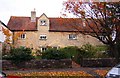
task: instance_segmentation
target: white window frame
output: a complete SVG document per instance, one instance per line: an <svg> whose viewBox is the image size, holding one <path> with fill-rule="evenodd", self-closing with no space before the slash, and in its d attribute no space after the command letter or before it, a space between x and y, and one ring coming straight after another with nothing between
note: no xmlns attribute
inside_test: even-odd
<svg viewBox="0 0 120 78"><path fill-rule="evenodd" d="M45 20L40 20L40 25L42 26L46 26L47 25L47 21Z"/></svg>
<svg viewBox="0 0 120 78"><path fill-rule="evenodd" d="M20 33L20 39L26 39L26 33L22 33L21 35Z"/></svg>
<svg viewBox="0 0 120 78"><path fill-rule="evenodd" d="M104 36L99 36L101 40L102 39L104 41L106 41L106 37L105 39Z"/></svg>
<svg viewBox="0 0 120 78"><path fill-rule="evenodd" d="M51 48L55 49L59 49L61 47L57 46L54 46Z"/></svg>
<svg viewBox="0 0 120 78"><path fill-rule="evenodd" d="M76 40L77 39L77 35L75 34L69 34L68 37L69 40Z"/></svg>
<svg viewBox="0 0 120 78"><path fill-rule="evenodd" d="M47 49L47 47L42 47L40 48L41 52L45 52Z"/></svg>
<svg viewBox="0 0 120 78"><path fill-rule="evenodd" d="M47 36L45 35L40 35L39 39L42 40L47 40Z"/></svg>

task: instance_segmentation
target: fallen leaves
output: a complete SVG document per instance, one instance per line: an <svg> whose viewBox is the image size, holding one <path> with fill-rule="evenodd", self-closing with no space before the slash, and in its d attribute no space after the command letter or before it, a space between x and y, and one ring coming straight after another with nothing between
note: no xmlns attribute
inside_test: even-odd
<svg viewBox="0 0 120 78"><path fill-rule="evenodd" d="M92 78L92 75L87 73L83 71L63 71L57 72L53 71L55 72L38 72L24 73L18 73L20 72L16 73L12 73L8 75L19 76L91 76Z"/></svg>
<svg viewBox="0 0 120 78"><path fill-rule="evenodd" d="M99 75L103 77L107 74L108 71L106 70L96 70L93 72L95 72Z"/></svg>

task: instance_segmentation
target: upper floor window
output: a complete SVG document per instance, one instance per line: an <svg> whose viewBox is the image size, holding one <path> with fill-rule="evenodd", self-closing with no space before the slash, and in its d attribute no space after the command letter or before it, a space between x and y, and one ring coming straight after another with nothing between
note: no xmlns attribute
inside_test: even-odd
<svg viewBox="0 0 120 78"><path fill-rule="evenodd" d="M99 37L101 40L106 41L106 38L103 36L99 36Z"/></svg>
<svg viewBox="0 0 120 78"><path fill-rule="evenodd" d="M77 39L77 35L75 34L69 34L69 38L70 40L74 40Z"/></svg>
<svg viewBox="0 0 120 78"><path fill-rule="evenodd" d="M20 35L20 39L25 39L26 38L26 34L24 33Z"/></svg>
<svg viewBox="0 0 120 78"><path fill-rule="evenodd" d="M40 20L40 25L45 26L47 25L46 20Z"/></svg>
<svg viewBox="0 0 120 78"><path fill-rule="evenodd" d="M40 35L40 40L46 40L47 38L47 36L45 35Z"/></svg>

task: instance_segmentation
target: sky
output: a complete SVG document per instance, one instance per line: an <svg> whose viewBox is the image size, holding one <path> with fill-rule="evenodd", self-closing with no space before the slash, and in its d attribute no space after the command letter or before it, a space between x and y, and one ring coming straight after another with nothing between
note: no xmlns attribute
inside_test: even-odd
<svg viewBox="0 0 120 78"><path fill-rule="evenodd" d="M63 6L63 2L68 0L0 0L0 19L3 23L7 25L8 22L10 18L10 16L29 16L30 18L31 14L31 11L33 11L35 7L36 15L37 17L41 16L44 12L48 17L59 17L61 16L60 12L62 11ZM72 16L74 15L70 15L70 17ZM73 1L75 0L70 0Z"/></svg>
<svg viewBox="0 0 120 78"><path fill-rule="evenodd" d="M44 13L49 17L59 17L61 16L60 12L62 11L63 3L62 5L63 1L68 1L66 0L0 0L0 19L3 23L7 25L8 22L10 18L10 16L29 16L30 18L31 14L31 11L33 11L35 7L36 15L37 17L42 16L40 15Z"/></svg>

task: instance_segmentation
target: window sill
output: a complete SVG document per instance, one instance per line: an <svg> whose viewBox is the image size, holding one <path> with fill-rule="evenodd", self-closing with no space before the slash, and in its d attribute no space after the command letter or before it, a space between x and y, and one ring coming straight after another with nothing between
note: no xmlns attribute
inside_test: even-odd
<svg viewBox="0 0 120 78"><path fill-rule="evenodd" d="M41 40L46 41L48 39L38 39Z"/></svg>
<svg viewBox="0 0 120 78"><path fill-rule="evenodd" d="M67 39L70 40L78 40L76 39Z"/></svg>

